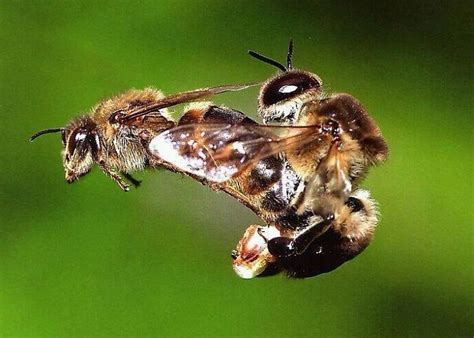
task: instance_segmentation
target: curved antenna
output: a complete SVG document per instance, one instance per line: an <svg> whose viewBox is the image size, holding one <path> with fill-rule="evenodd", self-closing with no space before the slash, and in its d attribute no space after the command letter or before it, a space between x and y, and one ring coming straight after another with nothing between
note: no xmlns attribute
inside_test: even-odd
<svg viewBox="0 0 474 338"><path fill-rule="evenodd" d="M285 66L278 62L263 55L251 50L249 50L248 53L253 57L259 60L269 64L276 67L282 71L285 72L288 70Z"/></svg>
<svg viewBox="0 0 474 338"><path fill-rule="evenodd" d="M45 134L61 132L65 129L63 128L51 128L43 130L42 130L36 133L29 138L30 143L31 142L35 140L38 137Z"/></svg>
<svg viewBox="0 0 474 338"><path fill-rule="evenodd" d="M293 52L294 48L293 39L290 39L289 42L287 56L287 69L289 70L293 68L292 63Z"/></svg>

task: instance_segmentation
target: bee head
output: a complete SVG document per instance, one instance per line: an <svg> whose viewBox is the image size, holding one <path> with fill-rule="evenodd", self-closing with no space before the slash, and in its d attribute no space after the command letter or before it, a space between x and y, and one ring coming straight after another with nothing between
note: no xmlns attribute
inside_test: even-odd
<svg viewBox="0 0 474 338"><path fill-rule="evenodd" d="M290 39L288 50L287 59L287 65L285 66L278 62L253 51L249 51L250 55L262 61L270 64L281 70L281 72L267 80L261 88L258 101L258 107L259 113L265 123L277 122L292 123L298 119L298 115L304 103L316 95L322 93L322 81L318 76L312 73L295 69L292 67L293 43Z"/></svg>
<svg viewBox="0 0 474 338"><path fill-rule="evenodd" d="M31 142L38 137L45 134L50 133L60 132L63 146L62 154L65 173L65 178L67 182L72 183L80 177L88 173L97 159L98 152L101 147L100 139L97 130L96 125L91 121L89 117L80 117L69 123L66 127L42 130L33 135L30 139Z"/></svg>

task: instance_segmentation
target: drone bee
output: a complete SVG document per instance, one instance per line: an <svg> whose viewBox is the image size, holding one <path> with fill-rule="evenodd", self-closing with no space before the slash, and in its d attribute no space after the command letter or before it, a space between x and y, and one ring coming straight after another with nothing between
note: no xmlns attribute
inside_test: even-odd
<svg viewBox="0 0 474 338"><path fill-rule="evenodd" d="M289 276L303 278L330 271L359 254L371 241L378 221L376 205L368 192L357 188L369 167L383 162L388 154L388 148L376 124L356 99L347 94L327 94L323 91L321 78L312 73L292 68L293 45L290 40L286 66L251 50L251 55L280 69L281 73L271 78L260 88L258 112L265 124L259 124L228 109L210 118L209 109L189 110L176 126L165 131L154 137L149 144L151 154L178 169L217 185L249 207L265 222L265 226L250 225L232 254L234 270L240 277L249 278L285 271Z"/></svg>
<svg viewBox="0 0 474 338"><path fill-rule="evenodd" d="M66 181L72 183L89 172L95 163L103 172L117 183L122 190L128 191L130 187L125 178L136 187L141 183L132 177L130 173L152 167L166 166L160 160L150 156L147 150L147 143L159 133L176 125L176 123L168 113L167 108L178 104L205 99L222 92L241 90L250 85L230 85L219 87L207 88L184 92L165 97L160 91L152 88L141 90L132 89L114 97L102 101L95 106L90 114L81 116L72 120L66 127L46 129L36 133L29 139L32 141L42 135L50 133L61 133L63 147L62 154ZM174 167L170 166L167 168L174 171Z"/></svg>

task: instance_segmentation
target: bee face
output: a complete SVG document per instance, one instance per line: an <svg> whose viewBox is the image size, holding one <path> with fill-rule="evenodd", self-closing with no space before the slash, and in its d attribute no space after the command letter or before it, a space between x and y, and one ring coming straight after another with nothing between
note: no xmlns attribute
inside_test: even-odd
<svg viewBox="0 0 474 338"><path fill-rule="evenodd" d="M276 67L281 71L281 73L269 79L261 88L258 101L259 105L258 109L260 115L265 123L280 122L287 124L294 124L298 119L298 115L305 103L312 99L322 97L322 80L315 74L300 70L294 69L292 64L293 48L293 40L289 41L286 66L276 61L254 51L249 51L249 54L259 60Z"/></svg>
<svg viewBox="0 0 474 338"><path fill-rule="evenodd" d="M100 147L100 141L94 125L88 118L80 118L72 122L62 132L63 152L62 150L63 163L65 174L65 178L70 184L90 171L94 163L94 154L96 154Z"/></svg>
<svg viewBox="0 0 474 338"><path fill-rule="evenodd" d="M289 70L270 79L262 86L259 97L259 113L265 123L278 122L292 123L296 121L303 105L309 99L322 93L322 80L316 75L311 73L298 70Z"/></svg>

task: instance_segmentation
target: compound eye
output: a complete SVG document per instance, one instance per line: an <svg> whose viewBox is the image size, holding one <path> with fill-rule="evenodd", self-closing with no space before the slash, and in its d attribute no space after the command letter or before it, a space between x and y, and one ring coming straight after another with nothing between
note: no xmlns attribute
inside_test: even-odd
<svg viewBox="0 0 474 338"><path fill-rule="evenodd" d="M71 155L75 152L76 148L81 144L82 144L87 137L87 130L80 128L81 129L74 130L69 137L68 146L68 153Z"/></svg>
<svg viewBox="0 0 474 338"><path fill-rule="evenodd" d="M322 86L317 78L301 72L289 72L271 81L267 86L263 88L262 101L264 105L268 106L295 97L304 92L310 89L318 89Z"/></svg>

